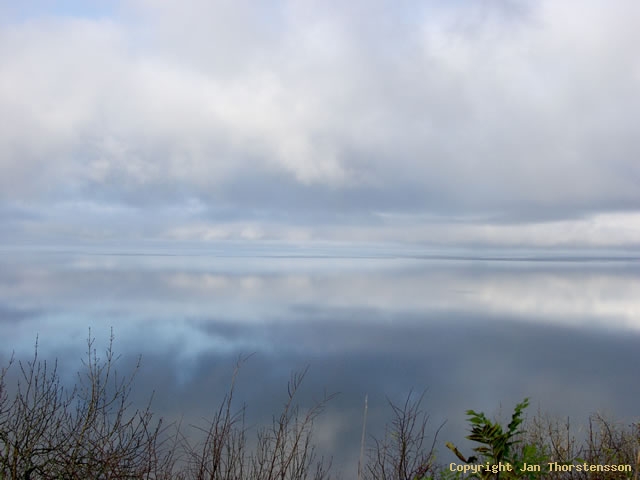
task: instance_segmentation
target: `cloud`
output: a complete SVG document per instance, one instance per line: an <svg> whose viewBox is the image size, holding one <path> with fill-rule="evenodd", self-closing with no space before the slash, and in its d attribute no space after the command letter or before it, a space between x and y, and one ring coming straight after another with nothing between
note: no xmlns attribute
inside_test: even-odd
<svg viewBox="0 0 640 480"><path fill-rule="evenodd" d="M572 220L637 211L640 144L636 137L639 66L633 47L639 39L634 20L639 12L635 3L571 2L419 3L373 2L275 2L263 7L247 2L125 2L101 15L54 12L1 25L0 110L3 127L0 137L0 201L6 204L27 203L37 210L67 202L133 206L144 210L199 202L214 217L222 210L243 223L259 217L271 225L334 224L344 214L348 223L362 227L376 221L376 214L519 218L523 221ZM269 227L244 226L242 237L265 238ZM178 221L169 230L191 229ZM636 237L632 231L620 233L622 238Z"/></svg>

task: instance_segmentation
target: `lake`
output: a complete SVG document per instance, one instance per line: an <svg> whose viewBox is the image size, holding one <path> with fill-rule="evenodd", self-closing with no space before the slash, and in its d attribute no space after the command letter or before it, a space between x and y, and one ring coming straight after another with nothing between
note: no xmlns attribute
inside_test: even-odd
<svg viewBox="0 0 640 480"><path fill-rule="evenodd" d="M253 354L240 369L237 398L246 403L250 424L268 423L284 402L290 373L309 367L299 399L304 407L327 392L339 392L317 424L316 439L320 449L333 455L336 471L354 477L359 452L364 396L368 395L368 433L379 434L391 415L387 401L401 402L409 393L426 391L423 407L430 412L433 431L446 419L437 448L444 452L444 440L464 445L466 409L509 414L516 402L531 396L532 408L584 423L589 413L604 412L625 423L638 420L640 345L640 260L624 252L489 252L368 248L333 246L302 248L287 246L222 245L214 248L120 247L112 245L100 248L3 248L0 252L0 357L5 365L13 350L18 358L30 358L37 335L41 358L58 358L63 381L72 382L84 353L90 328L99 352L105 349L112 328L121 369L129 372L139 354L143 356L132 398L141 403L155 390L154 410L167 418L196 422L210 413L224 393L239 355Z"/></svg>

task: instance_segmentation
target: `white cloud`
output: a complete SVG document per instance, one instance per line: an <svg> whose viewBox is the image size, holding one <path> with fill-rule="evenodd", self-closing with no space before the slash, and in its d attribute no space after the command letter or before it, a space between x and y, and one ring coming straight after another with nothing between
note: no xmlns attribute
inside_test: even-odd
<svg viewBox="0 0 640 480"><path fill-rule="evenodd" d="M209 207L228 207L238 214L259 211L293 218L288 226L295 230L300 212L330 216L348 209L356 223L382 209L397 214L513 215L576 218L632 209L640 204L637 136L640 66L634 47L640 36L635 26L639 8L634 2L516 2L495 4L384 2L276 2L267 6L246 2L124 2L112 18L44 17L0 26L0 170L1 201L50 204L71 199L150 205L196 198ZM541 228L554 244L576 237L602 243L586 223L573 226L469 226L460 234L474 239L498 236L516 243ZM635 227L616 225L617 242L637 241ZM262 226L243 235L269 237L269 227ZM251 185L273 184L268 195ZM612 229L599 225L598 232Z"/></svg>

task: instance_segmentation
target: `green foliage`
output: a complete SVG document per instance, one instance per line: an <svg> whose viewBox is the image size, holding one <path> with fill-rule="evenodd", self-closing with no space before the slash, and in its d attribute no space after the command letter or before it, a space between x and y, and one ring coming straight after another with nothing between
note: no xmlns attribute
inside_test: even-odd
<svg viewBox="0 0 640 480"><path fill-rule="evenodd" d="M542 450L537 446L533 444L524 444L518 456L514 455L512 460L515 471L520 473L517 478L532 480L543 477L545 473L545 468L542 472L526 471L521 471L525 465L546 465L549 461L549 457L546 452Z"/></svg>
<svg viewBox="0 0 640 480"><path fill-rule="evenodd" d="M471 429L470 433L466 438L480 444L472 450L478 455L467 458L451 443L447 441L446 446L460 459L467 464L495 466L501 464L508 464L512 467L512 471L498 471L484 470L472 473L471 478L490 479L533 479L541 477L544 472L526 471L521 471L525 465L537 465L544 464L547 456L534 445L520 445L523 432L519 427L523 422L523 412L529 405L529 399L525 398L522 402L516 405L510 421L506 428L496 421L489 420L484 413L471 410L466 411Z"/></svg>
<svg viewBox="0 0 640 480"><path fill-rule="evenodd" d="M490 421L482 412L476 412L470 409L466 412L469 417L468 420L472 427L470 435L465 438L479 443L483 445L472 449L494 463L498 463L504 460L509 460L511 449L515 444L519 443L517 436L522 433L518 428L522 422L522 412L529 404L529 399L527 398L516 406L511 421L508 425L506 432L499 423Z"/></svg>

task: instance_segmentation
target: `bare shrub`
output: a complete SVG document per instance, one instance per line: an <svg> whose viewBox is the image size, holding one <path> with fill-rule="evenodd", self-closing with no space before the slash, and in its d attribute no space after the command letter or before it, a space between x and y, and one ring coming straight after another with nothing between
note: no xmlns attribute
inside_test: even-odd
<svg viewBox="0 0 640 480"><path fill-rule="evenodd" d="M206 429L195 427L205 432L205 439L200 445L188 446L190 461L190 478L201 480L237 480L246 479L283 480L328 479L331 463L323 458L318 459L312 437L314 421L323 411L326 405L335 395L326 395L303 413L295 401L296 395L306 374L307 369L299 373L293 373L288 384L288 396L282 411L269 427L260 427L256 433L256 447L251 450L247 449L248 433L245 424L245 406L234 412L232 408L236 377L243 360L241 358L236 365L229 391L214 414L213 418Z"/></svg>
<svg viewBox="0 0 640 480"><path fill-rule="evenodd" d="M52 365L38 358L37 342L33 359L27 362L18 361L19 378L15 395L11 400L7 394L4 381L8 367L2 370L0 394L0 478L23 479L121 479L125 478L148 479L171 478L173 450L158 442L162 431L162 420L154 420L149 404L143 409L132 410L129 399L135 372L129 377L119 377L113 368L117 360L114 356L112 334L104 361L98 358L94 345L94 339L89 336L87 358L83 363L84 370L78 373L78 382L72 390L66 390L60 382L56 361Z"/></svg>
<svg viewBox="0 0 640 480"><path fill-rule="evenodd" d="M389 399L388 403L393 413L392 421L385 427L385 436L381 439L372 436L373 445L369 452L365 475L365 479L376 480L412 480L425 478L434 474L436 470L435 459L435 446L438 435L444 423L439 426L433 435L432 442L428 443L429 434L428 427L430 417L422 408L425 391L416 399L410 391L403 404L395 404Z"/></svg>
<svg viewBox="0 0 640 480"><path fill-rule="evenodd" d="M52 364L39 359L37 341L33 359L27 362L17 361L18 379L14 395L9 395L5 382L8 369L16 366L13 357L0 372L0 479L136 480L240 480L249 479L272 480L328 480L331 462L317 457L312 438L314 422L334 395L326 395L304 412L297 404L296 397L307 370L292 375L288 385L288 395L283 409L270 426L257 429L255 447L249 450L248 433L244 420L245 405L234 411L234 397L236 377L245 357L239 360L234 371L230 388L206 426L193 426L205 436L201 443L191 443L178 424L167 426L151 412L151 397L144 408L134 408L129 398L140 363L140 358L130 376L119 376L115 368L118 358L113 353L113 333L103 359L99 359L94 345L95 341L89 333L87 353L74 387L68 391L61 383L56 362Z"/></svg>
<svg viewBox="0 0 640 480"><path fill-rule="evenodd" d="M575 470L548 472L545 477L554 480L576 480L637 478L639 464L640 430L638 424L632 424L628 426L621 425L597 413L590 416L586 426L577 427L571 423L570 418L560 420L539 412L527 421L524 436L526 442L545 454L547 461L567 465L586 463L592 465L631 465L635 472L588 472Z"/></svg>

